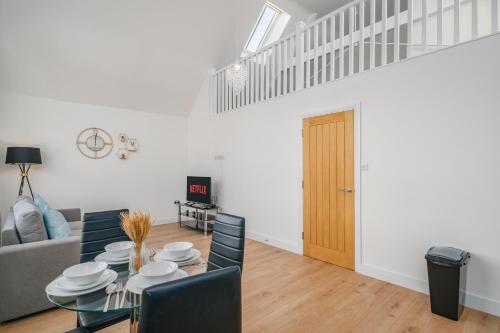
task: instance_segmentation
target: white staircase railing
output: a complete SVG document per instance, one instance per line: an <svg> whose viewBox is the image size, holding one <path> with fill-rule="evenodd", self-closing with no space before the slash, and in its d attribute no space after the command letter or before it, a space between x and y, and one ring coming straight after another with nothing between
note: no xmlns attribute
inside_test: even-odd
<svg viewBox="0 0 500 333"><path fill-rule="evenodd" d="M247 78L243 88L239 91L235 91L226 76L227 67L218 70L210 78L210 107L213 113L219 114L323 84L391 63L482 37L499 31L499 11L498 0L357 0L305 26L298 25L294 33L275 42L242 59L243 68L248 68Z"/></svg>

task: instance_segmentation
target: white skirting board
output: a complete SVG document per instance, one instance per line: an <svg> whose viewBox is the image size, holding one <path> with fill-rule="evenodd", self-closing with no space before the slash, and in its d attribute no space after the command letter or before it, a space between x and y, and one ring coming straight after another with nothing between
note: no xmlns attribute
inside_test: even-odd
<svg viewBox="0 0 500 333"><path fill-rule="evenodd" d="M358 266L356 271L361 274L384 281L423 293L428 295L428 284L427 280L417 278L401 273L362 263ZM500 301L494 300L468 292L466 292L465 302L465 306L484 312L498 316L500 316ZM246 231L246 237L256 241L268 244L272 246L292 252L297 254L302 255L302 249L297 246L297 244L269 237L263 234L250 231Z"/></svg>
<svg viewBox="0 0 500 333"><path fill-rule="evenodd" d="M427 280L420 279L397 272L381 268L368 264L361 264L358 268L357 272L361 274L365 275L413 290L427 294L429 293ZM465 302L465 306L481 311L498 316L500 316L500 301L491 299L468 292L466 292Z"/></svg>
<svg viewBox="0 0 500 333"><path fill-rule="evenodd" d="M266 235L256 232L254 232L246 230L245 237L260 242L268 244L272 246L292 252L298 254L302 254L302 250L298 248L297 244L270 237Z"/></svg>
<svg viewBox="0 0 500 333"><path fill-rule="evenodd" d="M171 217L167 218L162 218L154 219L154 226L159 225L167 224L178 223L178 217Z"/></svg>
<svg viewBox="0 0 500 333"><path fill-rule="evenodd" d="M394 284L426 294L429 294L427 280L417 278L398 272L382 268L365 263L361 263L357 268L357 272L364 275ZM467 291L465 299L465 306L497 316L500 316L500 301L491 299L468 292ZM278 248L302 255L302 250L297 244L270 237L264 234L246 230L246 237L253 240L271 245ZM178 223L177 217L170 218L163 218L155 220L155 225Z"/></svg>

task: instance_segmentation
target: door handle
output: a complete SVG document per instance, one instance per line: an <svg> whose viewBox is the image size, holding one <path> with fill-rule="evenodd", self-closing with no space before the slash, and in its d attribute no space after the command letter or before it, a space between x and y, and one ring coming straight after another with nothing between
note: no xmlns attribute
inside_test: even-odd
<svg viewBox="0 0 500 333"><path fill-rule="evenodd" d="M352 193L353 191L353 189L351 188L346 188L338 190L345 193Z"/></svg>

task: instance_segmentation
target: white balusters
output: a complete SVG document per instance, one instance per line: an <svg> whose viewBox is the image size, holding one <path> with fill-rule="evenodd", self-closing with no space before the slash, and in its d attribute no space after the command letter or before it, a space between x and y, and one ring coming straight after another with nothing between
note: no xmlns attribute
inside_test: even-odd
<svg viewBox="0 0 500 333"><path fill-rule="evenodd" d="M349 10L349 62L348 66L349 74L347 75L352 75L354 72L354 32L355 24L354 26L355 11L355 7L350 7Z"/></svg>
<svg viewBox="0 0 500 333"><path fill-rule="evenodd" d="M454 44L456 44L460 43L460 0L454 0Z"/></svg>
<svg viewBox="0 0 500 333"><path fill-rule="evenodd" d="M247 75L245 87L245 105L249 105L250 103L250 81L251 67L251 63L250 59L246 59L245 61L247 72L248 70Z"/></svg>
<svg viewBox="0 0 500 333"><path fill-rule="evenodd" d="M260 77L259 65L259 61L258 54L257 54L252 57L252 63L253 67L252 72L252 83L251 87L252 91L251 96L251 103L256 103L259 101L258 98L259 81Z"/></svg>
<svg viewBox="0 0 500 333"><path fill-rule="evenodd" d="M270 55L270 64L269 68L270 74L269 96L270 99L274 98L275 94L275 90L276 70L276 66L275 62L276 58L276 45L273 45L271 49L270 50L271 54Z"/></svg>
<svg viewBox="0 0 500 333"><path fill-rule="evenodd" d="M381 32L381 62L382 66L386 64L387 62L387 0L382 0L382 18L381 27L382 31Z"/></svg>
<svg viewBox="0 0 500 333"><path fill-rule="evenodd" d="M476 39L478 36L478 0L471 0L472 8L471 15L472 35L472 39Z"/></svg>
<svg viewBox="0 0 500 333"><path fill-rule="evenodd" d="M421 25L422 23L421 36L422 52L425 53L427 49L427 4L427 0L421 0L422 2L421 15L422 13Z"/></svg>
<svg viewBox="0 0 500 333"><path fill-rule="evenodd" d="M301 30L299 25L297 25L297 30L296 34L297 38L296 40L295 55L295 63L297 72L296 89L301 91L304 87L304 74L305 70L304 65L304 46L306 38L306 31Z"/></svg>
<svg viewBox="0 0 500 333"><path fill-rule="evenodd" d="M236 107L236 94L232 85L231 83L229 87L230 90L230 94L231 104L230 108L235 109Z"/></svg>
<svg viewBox="0 0 500 333"><path fill-rule="evenodd" d="M314 25L314 29L313 54L313 65L314 70L313 71L313 80L314 86L317 86L319 77L318 73L319 69L318 63L319 55L318 49L319 45L319 25L320 23Z"/></svg>
<svg viewBox="0 0 500 333"><path fill-rule="evenodd" d="M498 0L491 0L491 33L493 33L497 32L499 28L498 25Z"/></svg>
<svg viewBox="0 0 500 333"><path fill-rule="evenodd" d="M412 48L413 38L413 0L408 0L407 7L407 54L407 58L410 58L412 56L413 46Z"/></svg>
<svg viewBox="0 0 500 333"><path fill-rule="evenodd" d="M283 90L282 95L286 95L287 94L288 86L288 70L289 66L288 59L288 47L290 46L290 42L291 38L290 39L286 39L283 44L282 54L283 60L282 64L283 68L283 73L282 92Z"/></svg>
<svg viewBox="0 0 500 333"><path fill-rule="evenodd" d="M327 32L327 21L326 19L322 21L322 55L321 78L321 82L322 84L326 83L326 56L327 52L326 52Z"/></svg>
<svg viewBox="0 0 500 333"><path fill-rule="evenodd" d="M359 72L363 72L364 70L364 48L365 50L364 41L364 37L365 15L365 0L361 0L360 4L359 21L359 38L358 42L359 56Z"/></svg>
<svg viewBox="0 0 500 333"><path fill-rule="evenodd" d="M311 55L311 41L313 37L313 29L309 27L306 31L306 43L305 41L306 48L306 52L305 73L305 88L309 88L310 87L310 83L311 73L310 75L311 69L310 63Z"/></svg>
<svg viewBox="0 0 500 333"><path fill-rule="evenodd" d="M370 27L371 25L370 32L370 69L376 68L375 67L375 59L376 61L375 54L375 45L376 27L376 23L375 19L376 19L375 13L376 15L375 9L376 1L374 0L370 0Z"/></svg>
<svg viewBox="0 0 500 333"><path fill-rule="evenodd" d="M437 0L437 43L438 47L442 47L443 45L443 0Z"/></svg>
<svg viewBox="0 0 500 333"><path fill-rule="evenodd" d="M242 90L236 91L228 80L227 67L209 75L209 109L211 114L218 114L237 109L304 89L385 65L391 58L395 62L414 56L416 51L420 54L449 46L444 44L452 40L454 45L460 43L465 37L474 39L489 32L497 33L499 29L498 0L407 0L390 1L386 0L355 0L355 1L308 25L298 24L294 33L259 50L255 53L241 59L242 66L248 70L247 77ZM394 31L393 53L388 54L388 33ZM461 1L470 15L466 22L461 21ZM381 7L381 15L377 17L377 7ZM402 46L406 46L406 52L401 54ZM485 22L481 22L486 17L487 21L485 30ZM395 13L390 18L387 13ZM401 36L402 28L406 36Z"/></svg>
<svg viewBox="0 0 500 333"><path fill-rule="evenodd" d="M342 79L344 76L344 22L344 17L345 11L341 10L339 17L339 68L339 79Z"/></svg>
<svg viewBox="0 0 500 333"><path fill-rule="evenodd" d="M271 56L272 50L268 49L267 48L266 55L266 66L267 64L266 71L266 77L265 96L266 100L269 100L270 98L271 84Z"/></svg>
<svg viewBox="0 0 500 333"><path fill-rule="evenodd" d="M224 75L223 81L224 87L224 111L230 110L229 109L229 99L228 95L229 91L227 79L227 73L224 69L223 75Z"/></svg>
<svg viewBox="0 0 500 333"><path fill-rule="evenodd" d="M298 68L299 66L297 62L298 57L295 53L297 49L296 45L297 45L299 39L297 35L296 36L291 38L290 42L290 46L289 53L290 51L289 59L290 57L289 80L289 92L292 92L298 89L298 82L300 82L297 76L298 74Z"/></svg>
<svg viewBox="0 0 500 333"><path fill-rule="evenodd" d="M399 22L400 10L400 0L395 0L394 13L394 62L398 62L400 59L400 26Z"/></svg>
<svg viewBox="0 0 500 333"><path fill-rule="evenodd" d="M277 45L277 64L276 62L277 70L277 89L276 96L281 96L282 94L282 44L280 41Z"/></svg>
<svg viewBox="0 0 500 333"><path fill-rule="evenodd" d="M331 35L330 64L330 81L334 81L335 79L335 50L336 30L336 16L332 14L331 19Z"/></svg>

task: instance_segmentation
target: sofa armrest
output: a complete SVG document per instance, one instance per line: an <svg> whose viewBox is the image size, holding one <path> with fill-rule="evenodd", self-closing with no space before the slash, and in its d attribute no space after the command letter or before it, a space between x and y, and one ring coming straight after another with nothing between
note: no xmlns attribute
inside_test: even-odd
<svg viewBox="0 0 500 333"><path fill-rule="evenodd" d="M65 218L67 222L81 221L82 220L80 208L71 208L67 209L58 209L58 211L62 213L62 214Z"/></svg>
<svg viewBox="0 0 500 333"><path fill-rule="evenodd" d="M80 237L76 236L62 239L50 240L8 246L0 248L0 295L0 322L43 310L53 306L47 299L45 291L46 285L59 275L65 268L79 263Z"/></svg>
<svg viewBox="0 0 500 333"><path fill-rule="evenodd" d="M10 210L4 223L2 227L1 236L1 244L2 246L6 246L20 244L19 238L17 234L17 231L15 225L15 219L12 210Z"/></svg>

